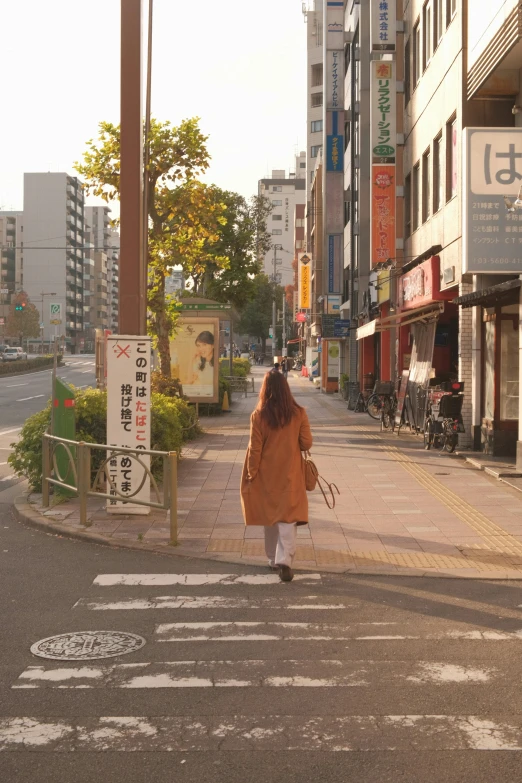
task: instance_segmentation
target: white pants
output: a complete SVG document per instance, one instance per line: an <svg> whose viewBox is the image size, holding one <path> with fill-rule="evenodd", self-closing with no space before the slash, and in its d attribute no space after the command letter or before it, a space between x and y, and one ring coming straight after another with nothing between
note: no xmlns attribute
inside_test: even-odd
<svg viewBox="0 0 522 783"><path fill-rule="evenodd" d="M265 542L265 549L269 562L269 566L280 565L286 565L291 567L295 556L296 548L297 529L295 523L277 523L272 526L264 526Z"/></svg>

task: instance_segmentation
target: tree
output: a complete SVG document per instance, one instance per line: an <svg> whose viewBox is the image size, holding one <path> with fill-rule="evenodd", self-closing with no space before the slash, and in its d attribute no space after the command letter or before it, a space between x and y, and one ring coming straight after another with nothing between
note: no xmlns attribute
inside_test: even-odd
<svg viewBox="0 0 522 783"><path fill-rule="evenodd" d="M40 335L40 315L38 309L30 302L26 293L22 291L16 294L12 299L5 329L5 335L10 337L35 338ZM21 310L17 310L16 307L21 307Z"/></svg>
<svg viewBox="0 0 522 783"><path fill-rule="evenodd" d="M283 288L269 280L268 276L260 274L253 279L253 293L252 300L244 307L241 318L238 324L238 332L254 336L262 342L262 353L266 353L266 340L269 336L269 329L272 322L272 306L275 294L276 299L276 308L281 310L283 299Z"/></svg>
<svg viewBox="0 0 522 783"><path fill-rule="evenodd" d="M259 258L265 255L271 247L271 237L266 228L267 219L272 210L272 206L266 197L253 196L248 200L239 194L228 191L219 191L218 198L225 207L224 217L227 221L218 228L219 238L210 251L217 256L217 262L211 260L207 263L204 281L204 294L218 301L231 303L240 313L252 298L255 290L254 283L255 276L260 272ZM227 267L220 264L223 257L228 259Z"/></svg>
<svg viewBox="0 0 522 783"><path fill-rule="evenodd" d="M152 119L149 137L149 235L148 286L149 330L156 340L163 374L170 375L170 356L169 339L174 330L181 306L174 298L165 296L165 280L172 266L181 265L186 276L192 278L197 287L205 272L205 265L210 259L220 269L227 267L228 259L210 251L219 238L218 230L225 222L225 208L218 198L217 189L197 181L196 177L208 168L210 157L206 147L207 137L200 132L197 118L185 120L178 126ZM86 182L88 192L110 202L120 197L120 127L113 124L102 121L98 139L89 141L81 163L75 163L76 169Z"/></svg>

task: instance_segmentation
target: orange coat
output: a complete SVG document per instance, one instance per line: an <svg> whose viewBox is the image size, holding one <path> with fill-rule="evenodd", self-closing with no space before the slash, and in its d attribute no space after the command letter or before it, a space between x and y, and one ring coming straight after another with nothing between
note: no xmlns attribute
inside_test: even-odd
<svg viewBox="0 0 522 783"><path fill-rule="evenodd" d="M271 526L277 522L296 523L308 523L308 502L305 484L304 466L301 451L309 450L312 445L312 437L307 415L305 409L299 409L288 426L272 430L256 410L251 417L250 441L244 465L241 484L241 497L243 513L246 525Z"/></svg>

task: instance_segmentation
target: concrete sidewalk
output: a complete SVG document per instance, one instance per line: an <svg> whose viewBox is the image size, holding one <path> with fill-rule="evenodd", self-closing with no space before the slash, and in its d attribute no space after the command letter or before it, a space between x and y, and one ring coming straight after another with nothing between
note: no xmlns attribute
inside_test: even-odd
<svg viewBox="0 0 522 783"><path fill-rule="evenodd" d="M296 400L307 409L314 437L313 457L322 475L341 490L335 510L328 510L318 489L310 495L310 525L299 528L296 567L341 572L522 579L522 493L465 463L460 457L424 450L421 438L402 431L400 436L380 432L379 425L366 414L349 413L343 400L321 394L308 380L295 377L289 378ZM249 436L249 417L258 397L250 394L247 399L236 397L232 413L201 421L206 432L185 451L179 472L179 547L169 547L166 512L153 512L149 517L108 516L102 503L92 500L89 509L90 528L81 528L77 501L68 501L43 514L39 496L20 499L17 505L20 516L32 523L66 534L117 545L201 558L248 564L265 564L262 528L245 528L240 507L239 483ZM254 367L257 389L266 370Z"/></svg>

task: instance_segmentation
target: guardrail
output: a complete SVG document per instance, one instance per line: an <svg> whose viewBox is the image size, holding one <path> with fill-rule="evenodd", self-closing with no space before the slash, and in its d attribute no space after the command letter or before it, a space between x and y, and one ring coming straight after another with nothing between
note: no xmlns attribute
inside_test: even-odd
<svg viewBox="0 0 522 783"><path fill-rule="evenodd" d="M178 545L177 490L177 452L150 451L73 441L44 433L43 440L42 507L49 507L49 495L50 485L65 489L77 494L80 501L80 523L87 527L87 501L89 497L103 498L125 502L152 508L169 510L170 532L170 545ZM143 476L138 487L133 492L126 494L119 492L110 475L109 462L119 455L125 455L134 461L143 468ZM163 500L156 480L151 471L150 466L143 462L142 457L162 458ZM102 462L93 481L91 474L92 451L99 450L107 452L107 456ZM149 478L156 501L146 501L136 497ZM65 475L61 476L56 457L58 449L63 449L67 457L67 468ZM103 479L110 488L109 493L103 491Z"/></svg>
<svg viewBox="0 0 522 783"><path fill-rule="evenodd" d="M253 393L255 391L254 384L254 377L228 376L221 376L230 383L231 389L233 391L244 391L245 397L247 397L248 387L251 383L252 391Z"/></svg>

